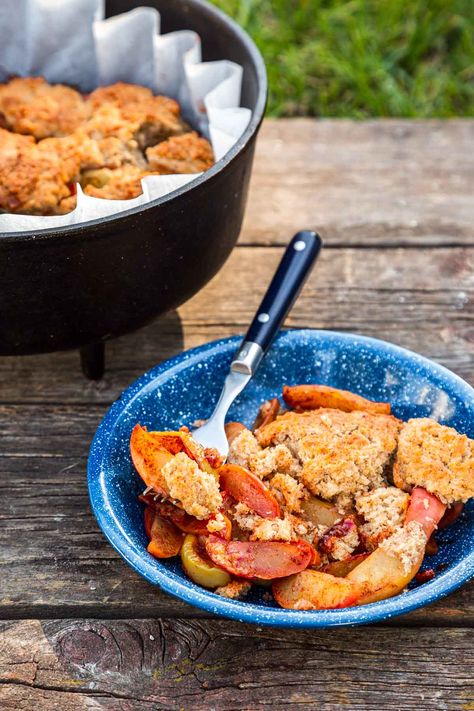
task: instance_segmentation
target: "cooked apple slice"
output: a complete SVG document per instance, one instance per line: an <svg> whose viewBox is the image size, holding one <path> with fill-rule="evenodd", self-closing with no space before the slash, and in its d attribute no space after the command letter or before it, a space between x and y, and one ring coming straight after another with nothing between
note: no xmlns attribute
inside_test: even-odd
<svg viewBox="0 0 474 711"><path fill-rule="evenodd" d="M149 431L137 424L133 429L130 442L130 449L133 464L146 485L152 487L156 492L167 496L169 493L164 478L161 473L163 466L180 452L184 452L197 463L200 469L217 477L216 471L206 457L206 453L187 431L171 431L167 432Z"/></svg>
<svg viewBox="0 0 474 711"><path fill-rule="evenodd" d="M181 550L181 558L184 570L194 582L208 588L214 588L226 585L231 581L231 576L224 570L214 565L204 554L200 547L198 537L189 533L185 538Z"/></svg>
<svg viewBox="0 0 474 711"><path fill-rule="evenodd" d="M390 597L402 591L417 572L423 558L423 549L414 566L407 572L398 559L379 548L367 557L345 577L340 577L320 571L307 570L273 584L273 595L281 606L292 609L328 609L367 604Z"/></svg>
<svg viewBox="0 0 474 711"><path fill-rule="evenodd" d="M204 448L204 455L206 460L212 468L213 470L217 470L224 462L224 459L218 451L217 449L213 448Z"/></svg>
<svg viewBox="0 0 474 711"><path fill-rule="evenodd" d="M151 535L153 520L154 520L155 512L151 506L147 506L144 511L144 526L147 537L151 540Z"/></svg>
<svg viewBox="0 0 474 711"><path fill-rule="evenodd" d="M435 497L421 488L413 490L411 499L403 529L395 533L342 578L318 571L306 570L288 579L274 583L273 588L275 599L284 607L295 609L318 609L367 604L391 597L401 592L417 573L424 557L426 542L447 508ZM417 522L423 529L413 526L413 522ZM407 549L403 548L406 537ZM389 540L394 541L390 548Z"/></svg>
<svg viewBox="0 0 474 711"><path fill-rule="evenodd" d="M260 516L266 518L277 518L280 514L280 510L278 502L274 496L258 477L239 465L231 464L226 464L218 469L220 487L237 501L246 505Z"/></svg>
<svg viewBox="0 0 474 711"><path fill-rule="evenodd" d="M438 524L442 519L446 510L446 505L441 502L437 497L421 487L415 487L412 492L404 523L406 524L413 520L417 521L422 525L428 540L436 528Z"/></svg>
<svg viewBox="0 0 474 711"><path fill-rule="evenodd" d="M334 505L330 503L313 496L311 496L302 503L302 512L310 522L317 526L325 526L329 528L342 518L342 516Z"/></svg>
<svg viewBox="0 0 474 711"><path fill-rule="evenodd" d="M206 457L206 451L193 439L192 434L185 430L178 431L151 432L147 434L154 436L156 443L158 443L171 454L174 455L180 452L184 452L197 463L200 469L209 473L216 475L216 472Z"/></svg>
<svg viewBox="0 0 474 711"><path fill-rule="evenodd" d="M357 601L359 606L391 597L401 592L412 579L417 572L422 562L425 548L421 547L419 555L410 570L405 570L400 560L394 556L389 554L381 548L377 549L347 575L345 580L354 582L358 585L360 590Z"/></svg>
<svg viewBox="0 0 474 711"><path fill-rule="evenodd" d="M452 525L458 518L461 514L464 508L464 503L459 502L451 505L446 509L445 513L439 523L438 526L439 529L443 529L448 527Z"/></svg>
<svg viewBox="0 0 474 711"><path fill-rule="evenodd" d="M303 610L315 610L348 607L356 604L359 593L358 586L352 582L340 577L335 577L323 572L312 570L305 570L297 574L273 583L272 588L273 596L280 606L288 609Z"/></svg>
<svg viewBox="0 0 474 711"><path fill-rule="evenodd" d="M404 530L409 531L411 522L416 522L422 526L424 532L424 536L412 538L410 550L411 565L404 565L399 555L394 555L386 545L393 536L385 541L363 562L347 575L346 580L352 580L361 586L363 591L358 600L358 604L365 604L387 598L400 593L418 572L424 557L426 547L426 543L444 514L446 507L437 497L431 494L424 489L417 487L412 492L404 524Z"/></svg>
<svg viewBox="0 0 474 711"><path fill-rule="evenodd" d="M304 384L293 386L283 386L283 398L289 407L293 409L303 409L303 410L323 408L329 408L338 409L347 412L359 410L376 414L390 414L391 408L390 403L376 402L366 399L361 396L349 391L341 390L326 385L308 384Z"/></svg>
<svg viewBox="0 0 474 711"><path fill-rule="evenodd" d="M253 426L254 431L262 427L262 428L274 421L277 417L279 413L280 409L280 401L276 398L272 398L261 405Z"/></svg>
<svg viewBox="0 0 474 711"><path fill-rule="evenodd" d="M150 554L157 558L168 558L177 555L180 551L183 540L183 534L172 522L155 513L151 527L150 535L151 539L147 549Z"/></svg>
<svg viewBox="0 0 474 711"><path fill-rule="evenodd" d="M186 533L192 533L198 535L208 535L207 527L208 519L202 520L198 520L193 516L188 514L182 509L169 502L158 500L150 499L148 495L140 495L138 499L146 503L150 508L158 513L161 517L170 521L180 530Z"/></svg>
<svg viewBox="0 0 474 711"><path fill-rule="evenodd" d="M233 575L244 578L251 579L255 577L266 580L284 577L303 570L310 565L313 558L313 550L310 544L302 540L290 543L274 541L227 541L214 535L212 535L205 539L206 552L216 565L223 568Z"/></svg>
<svg viewBox="0 0 474 711"><path fill-rule="evenodd" d="M161 473L162 468L166 463L172 459L173 455L163 446L161 438L157 438L153 432L149 432L138 424L133 429L130 442L130 449L132 461L135 468L147 487L152 487L158 493L166 495L169 493L164 479Z"/></svg>
<svg viewBox="0 0 474 711"><path fill-rule="evenodd" d="M330 562L322 568L322 572L327 573L336 577L346 577L350 572L364 561L370 554L368 553L359 553L361 554L356 554L349 557L344 560Z"/></svg>
<svg viewBox="0 0 474 711"><path fill-rule="evenodd" d="M346 579L354 581L362 587L363 591L358 600L358 604L365 604L387 598L400 593L418 572L424 557L427 542L447 508L436 497L418 486L412 492L403 528L408 531L411 522L416 522L422 526L425 535L417 539L412 539L412 546L410 551L411 565L403 565L400 556L395 556L384 546L391 539L388 539L363 562L347 575Z"/></svg>
<svg viewBox="0 0 474 711"><path fill-rule="evenodd" d="M138 497L151 511L155 511L164 518L171 521L178 529L185 533L205 536L209 534L208 523L216 518L217 514L211 516L207 519L200 520L189 514L181 508L167 501L158 500L151 494L143 494ZM231 521L225 513L221 510L221 514L223 526L219 534L228 539L231 537L232 525Z"/></svg>

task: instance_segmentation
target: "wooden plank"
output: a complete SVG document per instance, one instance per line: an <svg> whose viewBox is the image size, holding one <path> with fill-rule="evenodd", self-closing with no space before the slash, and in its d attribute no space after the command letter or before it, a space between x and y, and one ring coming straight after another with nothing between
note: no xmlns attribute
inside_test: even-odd
<svg viewBox="0 0 474 711"><path fill-rule="evenodd" d="M201 614L189 606L166 595L140 578L115 553L98 528L90 511L86 487L86 457L92 435L102 414L102 407L54 406L43 405L0 407L2 453L0 463L0 618L86 616L139 617ZM474 624L474 583L425 609L417 611L405 618L406 625L468 626Z"/></svg>
<svg viewBox="0 0 474 711"><path fill-rule="evenodd" d="M265 121L260 135L247 212L241 242L255 244L284 243L300 227L318 229L329 244L359 245L376 244L472 244L474 236L474 203L472 199L472 186L474 178L474 120L435 121L374 120L357 122L346 120L279 119Z"/></svg>
<svg viewBox="0 0 474 711"><path fill-rule="evenodd" d="M287 326L336 329L357 332L389 340L422 353L439 361L469 381L474 382L474 328L473 323L474 251L466 248L416 249L399 248L392 250L366 249L325 250L302 295L295 305L287 322ZM179 310L156 321L148 327L110 343L107 347L107 370L105 378L99 383L88 382L81 375L76 352L19 358L0 358L0 402L111 403L134 378L161 360L172 356L183 348L193 347L213 339L244 331L281 256L281 248L255 248L241 247L235 251L223 269L206 288Z"/></svg>
<svg viewBox="0 0 474 711"><path fill-rule="evenodd" d="M472 677L473 651L471 629L421 629L365 628L318 630L270 630L224 621L182 620L129 620L124 621L90 620L35 621L29 620L0 626L0 704L3 711L23 709L74 711L101 709L117 711L138 711L144 709L180 709L232 711L269 707L280 710L296 707L329 711L368 711L418 709L437 711L472 708L474 699Z"/></svg>

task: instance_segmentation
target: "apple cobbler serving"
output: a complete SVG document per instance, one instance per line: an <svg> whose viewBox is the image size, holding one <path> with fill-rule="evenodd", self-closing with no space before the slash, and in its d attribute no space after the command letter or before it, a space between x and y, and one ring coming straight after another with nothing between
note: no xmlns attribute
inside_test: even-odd
<svg viewBox="0 0 474 711"><path fill-rule="evenodd" d="M5 84L0 84L0 212L36 215L59 215L72 211L76 205L76 184L80 184L87 195L105 199L124 200L136 197L142 193L141 181L145 176L183 173L196 173L207 170L214 162L212 147L206 139L198 135L181 117L180 106L174 99L155 95L143 86L121 83L98 88L89 95L83 95L71 87L59 84L51 85L40 77L30 78L15 78Z"/></svg>
<svg viewBox="0 0 474 711"><path fill-rule="evenodd" d="M225 464L217 451L200 447L186 426L175 432L150 432L136 424L130 439L132 462L147 487L139 499L145 504L144 523L149 542L147 551L158 559L180 555L184 571L196 583L228 598L244 599L253 585L269 587L264 594L285 608L304 610L330 609L370 603L397 595L416 577L421 582L434 576L434 570L418 572L426 554L436 551L435 531L454 522L461 512L465 502L474 495L474 440L429 418L417 418L404 422L393 416L389 404L372 402L352 393L320 385L302 385L283 388L284 410L276 398L262 404L252 431L236 421L225 426L231 450Z"/></svg>

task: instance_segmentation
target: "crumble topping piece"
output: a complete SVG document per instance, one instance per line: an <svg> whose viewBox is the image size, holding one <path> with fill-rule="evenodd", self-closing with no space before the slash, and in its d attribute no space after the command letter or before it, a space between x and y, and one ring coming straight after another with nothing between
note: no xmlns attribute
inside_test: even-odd
<svg viewBox="0 0 474 711"><path fill-rule="evenodd" d="M389 537L382 541L379 547L387 553L398 559L401 563L406 574L408 574L417 563L424 552L427 540L426 535L421 524L416 521L411 521L406 525L399 528Z"/></svg>
<svg viewBox="0 0 474 711"><path fill-rule="evenodd" d="M294 478L288 474L278 473L270 480L270 488L279 502L281 504L292 513L301 511L301 503L306 498L307 493L303 485Z"/></svg>
<svg viewBox="0 0 474 711"><path fill-rule="evenodd" d="M347 518L338 522L323 534L320 540L318 547L328 556L331 561L344 560L350 557L360 544L357 526L352 519Z"/></svg>
<svg viewBox="0 0 474 711"><path fill-rule="evenodd" d="M260 517L256 514L245 504L241 503L237 503L233 510L233 518L236 524L244 531L252 531L254 528L257 521Z"/></svg>
<svg viewBox="0 0 474 711"><path fill-rule="evenodd" d="M276 540L283 541L290 541L296 537L294 533L291 521L287 518L282 519L278 518L270 519L261 518L259 517L254 526L253 531L250 537L250 540L268 541Z"/></svg>
<svg viewBox="0 0 474 711"><path fill-rule="evenodd" d="M449 505L458 502L465 502L474 495L474 441L450 427L444 426L429 418L410 419L401 430L393 474L395 484L400 488L408 491L414 486L423 487L436 496L444 503Z"/></svg>
<svg viewBox="0 0 474 711"><path fill-rule="evenodd" d="M205 171L213 165L214 159L212 148L208 140L200 136L194 131L177 136L173 136L147 149L146 154L150 170L162 174L172 174L176 173L187 174Z"/></svg>
<svg viewBox="0 0 474 711"><path fill-rule="evenodd" d="M180 452L162 467L162 473L170 494L170 498L178 500L188 514L202 520L217 512L223 503L217 480L213 475L201 470L195 461L190 458L184 452Z"/></svg>
<svg viewBox="0 0 474 711"><path fill-rule="evenodd" d="M247 595L251 588L251 583L247 581L239 580L233 580L225 586L218 587L213 591L217 594L231 599L242 599Z"/></svg>
<svg viewBox="0 0 474 711"><path fill-rule="evenodd" d="M84 172L81 178L81 183L85 194L102 199L123 200L134 198L142 194L141 179L151 174L132 164L113 170L107 168L103 168Z"/></svg>
<svg viewBox="0 0 474 711"><path fill-rule="evenodd" d="M251 533L250 540L258 540L267 541L271 540L288 541L300 539L304 539L313 544L316 529L314 525L297 516L288 513L282 518L266 519L259 516L252 511L244 504L239 503L235 505L233 516L235 522L242 531L247 531Z"/></svg>
<svg viewBox="0 0 474 711"><path fill-rule="evenodd" d="M208 522L206 527L209 532L214 533L218 533L222 531L226 528L226 523L223 513L219 512Z"/></svg>
<svg viewBox="0 0 474 711"><path fill-rule="evenodd" d="M50 85L43 77L17 77L4 84L0 84L0 125L19 134L28 134L33 136L38 140L48 137L57 136L64 136L73 132L84 122L90 113L90 109L79 92L70 87L60 84Z"/></svg>
<svg viewBox="0 0 474 711"><path fill-rule="evenodd" d="M257 437L259 444L264 447L277 444L285 444L302 463L301 478L304 485L315 495L327 500L333 500L340 495L357 496L374 487L380 487L385 484L384 473L390 462L397 445L397 438L401 423L395 417L356 411L347 413L338 410L322 409L312 411L286 413L259 431Z"/></svg>
<svg viewBox="0 0 474 711"><path fill-rule="evenodd" d="M357 513L364 517L365 523L359 528L370 549L376 548L380 541L392 534L397 528L403 525L410 498L408 494L395 487L382 487L373 490L360 496L355 503Z"/></svg>
<svg viewBox="0 0 474 711"><path fill-rule="evenodd" d="M251 471L262 479L269 476L273 473L278 472L289 474L296 474L301 468L298 461L294 457L286 445L279 444L273 447L270 447L259 452L250 457L249 462L249 467Z"/></svg>
<svg viewBox="0 0 474 711"><path fill-rule="evenodd" d="M26 213L38 215L47 214L60 214L64 211L61 206L62 201L71 198L73 185L80 175L80 155L70 148L70 139L46 139L36 144L32 137L12 133L0 128L0 209L13 213ZM56 150L57 141L65 141L65 150L63 154ZM73 195L73 208L75 204L75 195Z"/></svg>
<svg viewBox="0 0 474 711"><path fill-rule="evenodd" d="M251 457L261 452L261 448L252 432L247 429L243 429L232 441L229 447L227 462L238 465L250 470L249 463Z"/></svg>

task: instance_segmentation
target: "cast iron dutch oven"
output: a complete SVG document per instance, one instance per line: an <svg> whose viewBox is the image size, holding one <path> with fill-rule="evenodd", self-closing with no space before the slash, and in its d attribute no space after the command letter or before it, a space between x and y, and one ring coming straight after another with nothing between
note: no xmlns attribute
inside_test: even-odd
<svg viewBox="0 0 474 711"><path fill-rule="evenodd" d="M242 104L252 110L252 119L241 139L224 158L191 184L148 204L122 213L69 227L28 232L0 234L0 355L30 354L81 347L85 372L92 377L100 377L103 358L103 343L108 339L141 327L155 317L182 304L206 284L221 267L237 240L244 213L257 133L263 116L266 99L266 74L262 58L250 38L224 14L201 0L112 0L105 5L108 17L147 4L161 13L163 33L180 29L193 29L202 37L203 60L231 59L243 66Z"/></svg>

